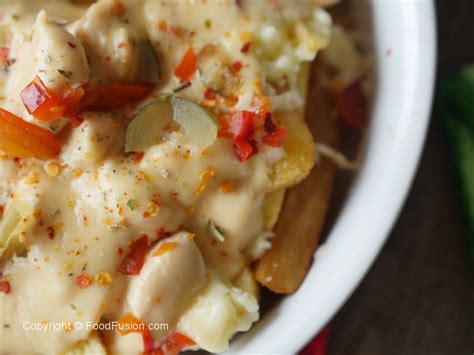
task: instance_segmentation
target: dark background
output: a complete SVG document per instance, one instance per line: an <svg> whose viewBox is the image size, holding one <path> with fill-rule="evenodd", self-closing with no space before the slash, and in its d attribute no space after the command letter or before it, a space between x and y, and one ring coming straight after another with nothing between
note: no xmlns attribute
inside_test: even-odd
<svg viewBox="0 0 474 355"><path fill-rule="evenodd" d="M437 115L433 111L431 124L423 156L416 179L399 220L381 254L361 285L335 318L329 342L328 355L469 355L474 354L474 267L469 258L467 236L448 153L447 146ZM451 73L468 63L474 63L474 0L440 0L436 2L438 22L438 78Z"/></svg>

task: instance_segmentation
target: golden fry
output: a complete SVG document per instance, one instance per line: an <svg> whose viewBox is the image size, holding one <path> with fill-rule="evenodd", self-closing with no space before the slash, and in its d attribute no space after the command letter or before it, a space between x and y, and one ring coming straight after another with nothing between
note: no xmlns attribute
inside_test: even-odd
<svg viewBox="0 0 474 355"><path fill-rule="evenodd" d="M301 112L297 111L289 111L291 112L280 113L273 115L276 121L286 126L288 130L288 135L283 147L285 151L286 156L274 164L270 173L270 179L272 183L271 191L273 191L295 185L302 181L310 172L314 164L315 146L313 138Z"/></svg>
<svg viewBox="0 0 474 355"><path fill-rule="evenodd" d="M272 240L272 246L257 263L255 273L257 281L274 292L286 294L296 291L303 281L309 267L315 249L318 243L325 218L335 177L336 167L332 161L322 157L308 177L300 184L287 191L281 215L275 227L275 236ZM308 105L306 116L316 141L337 148L339 141L339 129L337 120L333 117L331 99L329 93L316 81L311 85L308 95ZM293 143L297 145L302 143L298 142Z"/></svg>
<svg viewBox="0 0 474 355"><path fill-rule="evenodd" d="M262 211L263 215L264 227L267 230L272 230L274 227L279 217L283 204L286 189L281 189L276 191L268 193L265 198L263 202Z"/></svg>

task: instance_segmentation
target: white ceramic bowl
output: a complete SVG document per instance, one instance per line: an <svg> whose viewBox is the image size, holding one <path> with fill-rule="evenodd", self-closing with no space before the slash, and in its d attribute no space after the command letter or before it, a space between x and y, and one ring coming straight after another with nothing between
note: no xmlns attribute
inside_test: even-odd
<svg viewBox="0 0 474 355"><path fill-rule="evenodd" d="M377 87L372 118L363 165L344 207L325 244L320 247L315 261L301 288L293 295L287 297L246 334L236 339L228 353L259 354L288 354L297 352L333 317L361 281L383 245L402 207L416 170L428 125L434 83L435 63L436 56L434 6L431 0L372 0L368 2L372 13L372 23L377 65Z"/></svg>

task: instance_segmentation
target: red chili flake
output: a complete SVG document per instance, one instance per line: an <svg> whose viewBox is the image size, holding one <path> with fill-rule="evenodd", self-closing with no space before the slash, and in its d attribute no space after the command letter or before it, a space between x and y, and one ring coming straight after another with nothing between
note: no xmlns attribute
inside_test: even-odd
<svg viewBox="0 0 474 355"><path fill-rule="evenodd" d="M147 251L148 253L149 246L148 235L144 235L136 240L132 242L128 249L128 253L119 265L117 270L125 275L137 275L140 271L143 266L145 259Z"/></svg>
<svg viewBox="0 0 474 355"><path fill-rule="evenodd" d="M1 280L0 283L0 292L3 293L7 294L11 291L11 287L9 282L4 280Z"/></svg>
<svg viewBox="0 0 474 355"><path fill-rule="evenodd" d="M125 42L121 42L118 44L118 48L125 48L126 46Z"/></svg>
<svg viewBox="0 0 474 355"><path fill-rule="evenodd" d="M77 128L78 127L83 123L84 119L77 115L73 115L75 116L68 117L70 123L73 128Z"/></svg>
<svg viewBox="0 0 474 355"><path fill-rule="evenodd" d="M4 205L0 205L0 218L2 218L4 213L5 207Z"/></svg>
<svg viewBox="0 0 474 355"><path fill-rule="evenodd" d="M8 62L9 54L9 48L7 47L0 47L0 64L5 66Z"/></svg>
<svg viewBox="0 0 474 355"><path fill-rule="evenodd" d="M349 85L336 96L336 109L343 121L349 125L362 129L366 128L367 122L368 110L367 99L362 89L362 80L358 80Z"/></svg>
<svg viewBox="0 0 474 355"><path fill-rule="evenodd" d="M55 235L55 231L54 226L53 228L52 226L47 228L48 237L50 240L54 239Z"/></svg>
<svg viewBox="0 0 474 355"><path fill-rule="evenodd" d="M123 254L123 248L119 246L117 249L117 254L120 256L124 255Z"/></svg>
<svg viewBox="0 0 474 355"><path fill-rule="evenodd" d="M136 164L138 164L143 160L145 153L143 152L139 152L135 154L133 158L133 162Z"/></svg>
<svg viewBox="0 0 474 355"><path fill-rule="evenodd" d="M242 0L235 0L235 4L240 8L242 7Z"/></svg>
<svg viewBox="0 0 474 355"><path fill-rule="evenodd" d="M83 289L89 286L92 282L92 277L88 275L84 274L81 274L76 277L76 283L79 287L79 288Z"/></svg>
<svg viewBox="0 0 474 355"><path fill-rule="evenodd" d="M174 26L170 26L169 25L168 30L172 33L177 37L180 37L182 33L181 34L181 30L178 27Z"/></svg>
<svg viewBox="0 0 474 355"><path fill-rule="evenodd" d="M232 65L232 70L234 74L235 74L239 73L242 68L242 62L238 61L235 61Z"/></svg>
<svg viewBox="0 0 474 355"><path fill-rule="evenodd" d="M206 100L215 100L217 97L217 93L213 89L208 87L205 92L204 96Z"/></svg>
<svg viewBox="0 0 474 355"><path fill-rule="evenodd" d="M243 53L248 53L250 49L251 45L251 42L246 42L242 47L240 51Z"/></svg>

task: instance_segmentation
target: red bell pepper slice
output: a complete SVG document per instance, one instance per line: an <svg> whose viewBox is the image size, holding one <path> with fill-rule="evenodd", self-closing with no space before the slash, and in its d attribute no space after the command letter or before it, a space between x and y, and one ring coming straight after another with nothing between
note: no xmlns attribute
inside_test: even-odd
<svg viewBox="0 0 474 355"><path fill-rule="evenodd" d="M258 152L258 148L255 140L251 140L247 141L243 139L238 139L234 141L234 147L237 157L240 162L245 162Z"/></svg>
<svg viewBox="0 0 474 355"><path fill-rule="evenodd" d="M153 350L153 355L178 355L182 349L188 346L192 346L196 344L193 340L181 333L177 332L172 332L163 342L158 349Z"/></svg>
<svg viewBox="0 0 474 355"><path fill-rule="evenodd" d="M234 140L246 140L250 139L252 135L254 130L253 126L254 122L255 113L250 111L238 111L229 116L229 115L220 117L221 124L221 128L219 134L220 136L224 136L230 138Z"/></svg>
<svg viewBox="0 0 474 355"><path fill-rule="evenodd" d="M80 87L85 91L78 103L78 113L86 111L100 111L115 110L136 102L142 99L151 93L155 85L150 83L139 83L118 82L105 84L91 83L86 83Z"/></svg>
<svg viewBox="0 0 474 355"><path fill-rule="evenodd" d="M188 81L193 76L197 69L196 59L196 55L194 50L191 46L184 55L181 61L176 68L174 72L175 76L179 78L182 81Z"/></svg>
<svg viewBox="0 0 474 355"><path fill-rule="evenodd" d="M128 252L126 256L118 266L118 271L125 275L133 276L138 274L143 266L145 258L150 246L147 235L143 235L143 236L136 240L132 242L129 247Z"/></svg>
<svg viewBox="0 0 474 355"><path fill-rule="evenodd" d="M250 111L239 111L229 115L220 116L221 127L218 133L219 137L226 137L232 139L234 143L234 147L237 157L242 163L258 152L256 141L253 138L255 113Z"/></svg>
<svg viewBox="0 0 474 355"><path fill-rule="evenodd" d="M85 111L92 111L115 110L136 102L142 99L151 93L155 85L150 83L139 83L119 82L107 83L103 84L99 83L86 83L77 88L67 88L59 95L52 93L37 75L34 80L23 89L20 95L25 106L29 113L39 120L44 121L49 121L56 120L62 117L73 117Z"/></svg>
<svg viewBox="0 0 474 355"><path fill-rule="evenodd" d="M44 121L49 121L56 120L64 115L65 107L55 95L49 91L39 76L37 76L21 91L20 95L26 108L29 113L39 120Z"/></svg>

